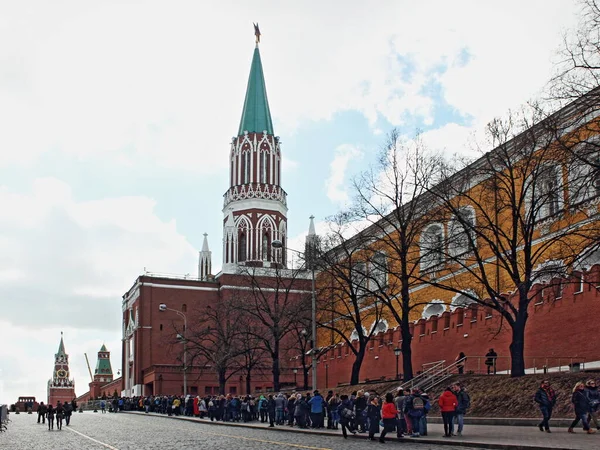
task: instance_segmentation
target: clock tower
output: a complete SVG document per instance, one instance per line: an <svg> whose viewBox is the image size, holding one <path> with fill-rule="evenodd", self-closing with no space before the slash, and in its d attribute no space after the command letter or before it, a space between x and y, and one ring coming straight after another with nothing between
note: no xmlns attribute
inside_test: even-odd
<svg viewBox="0 0 600 450"><path fill-rule="evenodd" d="M69 402L76 397L74 387L74 380L70 379L70 374L68 360L68 356L65 351L63 336L61 331L61 338L58 351L55 355L54 369L52 377L48 382L48 404L54 406L59 401L62 403Z"/></svg>

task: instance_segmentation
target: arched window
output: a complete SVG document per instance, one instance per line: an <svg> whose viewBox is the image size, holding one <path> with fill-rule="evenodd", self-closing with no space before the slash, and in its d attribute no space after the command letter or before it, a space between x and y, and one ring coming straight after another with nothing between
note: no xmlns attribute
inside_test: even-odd
<svg viewBox="0 0 600 450"><path fill-rule="evenodd" d="M461 208L460 208L456 215L452 218L449 224L448 253L453 257L457 257L465 254L472 250L472 248L475 244L475 236L474 232L475 222L475 210L470 206L466 206Z"/></svg>
<svg viewBox="0 0 600 450"><path fill-rule="evenodd" d="M246 246L247 248L247 240L245 232L242 232L239 237L238 244L238 261L241 262L246 261L247 257Z"/></svg>
<svg viewBox="0 0 600 450"><path fill-rule="evenodd" d="M251 183L250 182L250 157L251 155L249 151L245 151L242 156L243 160L243 184Z"/></svg>
<svg viewBox="0 0 600 450"><path fill-rule="evenodd" d="M370 261L370 280L373 285L371 288L373 290L380 290L387 286L388 267L387 266L387 258L385 253L378 251L372 257Z"/></svg>
<svg viewBox="0 0 600 450"><path fill-rule="evenodd" d="M597 138L592 141L587 141L579 144L573 150L576 154L575 159L570 163L568 176L569 184L569 199L570 205L574 205L600 195L600 172L597 167L600 167L600 151L598 150L600 142Z"/></svg>
<svg viewBox="0 0 600 450"><path fill-rule="evenodd" d="M262 257L263 261L267 261L270 260L270 254L269 250L270 244L269 234L267 232L263 232L262 241Z"/></svg>
<svg viewBox="0 0 600 450"><path fill-rule="evenodd" d="M260 177L260 182L265 184L267 183L268 157L268 152L262 150L261 154L261 158Z"/></svg>
<svg viewBox="0 0 600 450"><path fill-rule="evenodd" d="M562 171L561 165L556 164L546 163L539 166L530 178L526 185L529 192L526 192L527 203L527 207L534 215L534 220L542 220L558 213L562 210L563 204L563 194Z"/></svg>
<svg viewBox="0 0 600 450"><path fill-rule="evenodd" d="M444 262L444 236L443 225L435 223L426 227L423 231L420 238L421 264L421 270L424 271L436 269Z"/></svg>
<svg viewBox="0 0 600 450"><path fill-rule="evenodd" d="M358 262L352 267L351 272L351 277L352 287L355 293L358 300L360 301L366 296L367 290L367 278L366 271L367 265L363 262Z"/></svg>

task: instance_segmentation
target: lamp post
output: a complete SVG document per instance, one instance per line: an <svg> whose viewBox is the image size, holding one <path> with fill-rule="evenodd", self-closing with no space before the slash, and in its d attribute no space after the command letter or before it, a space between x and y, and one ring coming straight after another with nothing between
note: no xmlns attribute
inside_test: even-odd
<svg viewBox="0 0 600 450"><path fill-rule="evenodd" d="M159 304L159 312L170 311L174 312L184 319L184 326L183 333L177 335L177 338L181 340L183 344L183 383L184 395L187 395L187 340L185 336L187 329L187 320L186 316L183 312L174 309L168 308L166 304Z"/></svg>
<svg viewBox="0 0 600 450"><path fill-rule="evenodd" d="M401 353L402 352L400 348L396 347L395 349L394 347L394 353L396 357L396 375L395 379L398 380L399 378L399 357Z"/></svg>
<svg viewBox="0 0 600 450"><path fill-rule="evenodd" d="M317 390L317 356L315 347L316 341L316 299L315 276L315 272L314 261L310 263L311 277L311 349L310 351L312 363L312 389ZM276 249L281 249L293 251L303 256L306 261L306 255L299 251L285 247L284 246L282 240L272 240L271 246Z"/></svg>
<svg viewBox="0 0 600 450"><path fill-rule="evenodd" d="M297 387L297 377L298 369L296 368L293 369L294 377L294 386Z"/></svg>

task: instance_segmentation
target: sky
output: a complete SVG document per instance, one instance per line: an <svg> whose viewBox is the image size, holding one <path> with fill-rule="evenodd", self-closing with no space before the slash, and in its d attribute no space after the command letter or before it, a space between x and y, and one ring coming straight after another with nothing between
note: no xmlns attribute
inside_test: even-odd
<svg viewBox="0 0 600 450"><path fill-rule="evenodd" d="M215 273L221 265L223 195L228 186L227 167L229 144L238 129L254 45L253 21L259 23L262 34L260 49L275 134L281 137L283 158L282 185L288 195L289 247L302 249L311 214L316 217L317 233L324 228L324 220L352 201L351 179L372 164L389 131L396 126L408 140L419 130L429 148L453 154L469 154L488 122L538 95L550 76L563 35L576 27L578 8L575 0L442 1L308 1L299 2L90 0L20 1L0 0L0 157L0 331L0 403L15 403L18 396L33 395L44 402L62 330L78 396L87 391L86 352L94 371L97 353L104 342L109 349L114 373L121 367L121 297L144 271L197 276L197 255L207 232Z"/></svg>

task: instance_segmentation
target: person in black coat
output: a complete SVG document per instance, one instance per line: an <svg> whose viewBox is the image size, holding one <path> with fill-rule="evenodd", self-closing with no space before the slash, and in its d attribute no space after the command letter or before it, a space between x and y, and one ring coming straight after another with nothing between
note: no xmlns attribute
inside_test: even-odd
<svg viewBox="0 0 600 450"><path fill-rule="evenodd" d="M379 427L379 423L381 419L381 415L378 396L374 396L368 405L366 411L366 415L369 420L369 430L368 440L374 440L374 435L380 432Z"/></svg>
<svg viewBox="0 0 600 450"><path fill-rule="evenodd" d="M595 380L590 379L586 381L585 393L589 403L590 411L590 416L588 420L591 426L591 421L593 421L595 426L597 430L600 430L600 422L599 418L600 406L600 391L597 386Z"/></svg>
<svg viewBox="0 0 600 450"><path fill-rule="evenodd" d="M539 425L538 424L540 431L545 431L549 433L551 432L549 428L549 421L552 415L552 411L557 399L557 395L556 393L547 380L543 380L535 395L534 400L538 405L542 414L543 418Z"/></svg>
<svg viewBox="0 0 600 450"><path fill-rule="evenodd" d="M275 415L276 408L275 399L274 399L272 394L269 394L268 398L267 409L268 416L269 420L269 427L274 427Z"/></svg>
<svg viewBox="0 0 600 450"><path fill-rule="evenodd" d="M338 407L338 411L340 419L339 422L341 426L342 430L343 437L347 439L347 430L353 434L357 433L354 428L355 413L353 412L354 406L352 402L347 395L341 395L340 398L341 401Z"/></svg>
<svg viewBox="0 0 600 450"><path fill-rule="evenodd" d="M585 386L583 382L577 382L573 390L572 399L571 400L574 406L576 416L568 430L569 433L574 433L573 428L577 426L580 420L582 420L583 428L588 434L592 434L597 431L590 429L587 417L590 411L589 402L584 390Z"/></svg>

